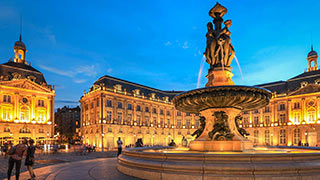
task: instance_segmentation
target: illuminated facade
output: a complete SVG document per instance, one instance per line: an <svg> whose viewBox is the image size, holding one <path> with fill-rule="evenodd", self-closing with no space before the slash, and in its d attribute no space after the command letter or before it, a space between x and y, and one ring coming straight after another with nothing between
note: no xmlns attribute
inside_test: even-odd
<svg viewBox="0 0 320 180"><path fill-rule="evenodd" d="M127 81L108 76L103 76L95 82L88 92L84 93L80 100L81 106L81 132L84 143L90 144L99 147L110 148L115 148L118 137L120 136L125 146L135 143L138 138L142 138L144 145L167 145L173 139L176 144L181 144L183 136L189 141L194 138L191 135L199 125L199 117L193 114L183 113L176 110L170 100L179 92L175 91L163 91Z"/></svg>
<svg viewBox="0 0 320 180"><path fill-rule="evenodd" d="M10 59L9 62L0 65L0 145L6 142L10 142L16 144L22 140L22 138L32 138L38 143L46 143L52 137L54 124L54 101L55 93L53 88L47 84L42 73L37 70L30 65L28 65L25 59L27 50L25 45L22 41L20 35L20 40L15 43L14 48L14 60Z"/></svg>
<svg viewBox="0 0 320 180"><path fill-rule="evenodd" d="M268 106L264 108L248 112L243 112L242 114L243 118L241 124L250 134L249 138L257 145L299 145L301 142L304 146L306 143L310 146L320 146L320 71L317 66L317 61L318 55L312 48L307 57L308 65L307 71L286 81L280 81L258 85L259 86L270 90L274 94Z"/></svg>

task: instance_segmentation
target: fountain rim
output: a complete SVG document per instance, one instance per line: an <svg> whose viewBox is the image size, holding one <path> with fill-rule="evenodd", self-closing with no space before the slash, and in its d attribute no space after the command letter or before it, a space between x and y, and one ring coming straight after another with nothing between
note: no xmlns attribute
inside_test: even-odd
<svg viewBox="0 0 320 180"><path fill-rule="evenodd" d="M253 86L239 85L226 85L222 86L215 86L199 88L190 90L183 92L182 92L178 94L173 97L172 102L175 103L176 99L184 96L191 95L195 93L200 93L195 91L200 91L205 92L207 90L220 89L218 88L227 89L245 88L247 88L248 89L260 91L264 93L269 93L271 97L272 92L269 90L268 89L257 86ZM266 92L263 92L264 91Z"/></svg>

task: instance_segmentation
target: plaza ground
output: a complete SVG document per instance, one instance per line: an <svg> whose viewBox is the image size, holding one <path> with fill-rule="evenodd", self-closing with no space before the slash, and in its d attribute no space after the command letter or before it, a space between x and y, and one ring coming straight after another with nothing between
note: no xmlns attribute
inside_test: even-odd
<svg viewBox="0 0 320 180"><path fill-rule="evenodd" d="M106 152L93 152L86 155L80 155L74 152L50 154L37 154L36 161L34 166L35 172L37 176L37 180L45 180L54 179L59 180L66 179L70 180L75 179L104 179L108 180L115 179L137 179L135 178L124 175L117 171L116 166L117 160L115 151L108 151ZM7 175L8 159L1 156L0 161L0 179L6 179ZM21 170L20 179L22 180L30 178L26 168L23 164ZM14 169L12 175L15 173Z"/></svg>

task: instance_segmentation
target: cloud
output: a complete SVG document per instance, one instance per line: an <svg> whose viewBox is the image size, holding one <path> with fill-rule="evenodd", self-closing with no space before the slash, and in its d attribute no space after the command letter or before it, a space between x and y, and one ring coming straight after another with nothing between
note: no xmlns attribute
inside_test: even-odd
<svg viewBox="0 0 320 180"><path fill-rule="evenodd" d="M107 73L111 73L112 72L112 68L108 68L107 71Z"/></svg>
<svg viewBox="0 0 320 180"><path fill-rule="evenodd" d="M76 72L61 70L56 68L50 67L43 65L39 65L39 67L50 72L60 75L70 77L74 77L75 73Z"/></svg>
<svg viewBox="0 0 320 180"><path fill-rule="evenodd" d="M85 66L80 66L76 67L76 73L79 74L85 74L87 76L91 77L95 77L97 74L95 65L83 65Z"/></svg>
<svg viewBox="0 0 320 180"><path fill-rule="evenodd" d="M50 27L46 27L44 28L40 28L39 31L41 33L48 39L51 43L56 44L56 38L52 31L51 32L51 28Z"/></svg>
<svg viewBox="0 0 320 180"><path fill-rule="evenodd" d="M188 49L189 47L188 43L189 42L185 41L182 47L184 49Z"/></svg>
<svg viewBox="0 0 320 180"><path fill-rule="evenodd" d="M163 45L168 46L172 44L170 41L168 41Z"/></svg>
<svg viewBox="0 0 320 180"><path fill-rule="evenodd" d="M79 83L78 84L86 82L88 80L82 79L75 79L73 80L75 83Z"/></svg>

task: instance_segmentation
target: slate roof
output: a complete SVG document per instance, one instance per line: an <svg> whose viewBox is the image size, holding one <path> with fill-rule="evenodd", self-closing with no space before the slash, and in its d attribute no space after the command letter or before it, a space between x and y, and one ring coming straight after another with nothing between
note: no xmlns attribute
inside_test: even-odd
<svg viewBox="0 0 320 180"><path fill-rule="evenodd" d="M8 62L3 64L0 64L0 76L1 80L11 80L13 77L13 73L17 73L21 75L21 78L28 78L29 76L33 76L36 78L34 82L35 82L40 85L44 83L47 84L45 79L42 73L36 69L29 65L22 63L18 63L11 61Z"/></svg>
<svg viewBox="0 0 320 180"><path fill-rule="evenodd" d="M316 80L320 79L320 70L316 70L316 71L305 72L287 80L288 81L279 81L263 84L257 85L257 86L265 88L273 92L275 92L278 94L289 93L297 90L301 88L301 84L302 82L306 82L309 84L315 84Z"/></svg>
<svg viewBox="0 0 320 180"><path fill-rule="evenodd" d="M161 99L164 97L169 97L169 101L170 100L176 95L184 91L165 91L157 89L139 84L132 82L120 79L106 75L98 79L94 84L97 85L104 84L106 88L110 88L113 89L115 85L119 84L122 86L122 90L126 89L127 92L131 93L134 91L132 90L138 89L140 90L140 94L144 93L144 96L150 96L150 94L155 93L156 97L158 97Z"/></svg>

